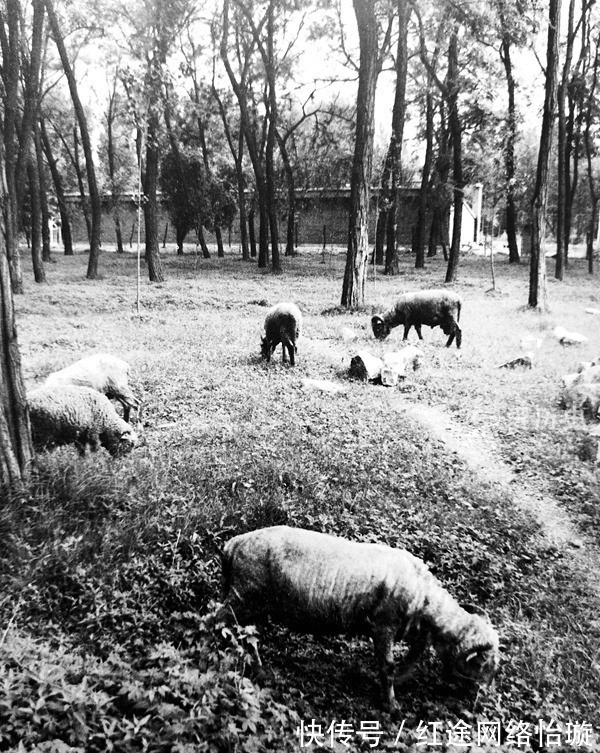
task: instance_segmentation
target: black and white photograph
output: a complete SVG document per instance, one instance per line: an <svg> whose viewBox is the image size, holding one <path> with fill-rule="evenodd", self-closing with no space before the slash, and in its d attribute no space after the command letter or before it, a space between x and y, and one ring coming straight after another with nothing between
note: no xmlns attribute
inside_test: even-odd
<svg viewBox="0 0 600 753"><path fill-rule="evenodd" d="M0 0L0 753L594 753L600 749L600 8L590 0Z"/></svg>

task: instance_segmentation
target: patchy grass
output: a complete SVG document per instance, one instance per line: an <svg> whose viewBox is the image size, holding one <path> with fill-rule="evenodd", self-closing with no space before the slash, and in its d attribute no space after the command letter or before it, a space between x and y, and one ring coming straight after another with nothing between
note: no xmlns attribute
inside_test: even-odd
<svg viewBox="0 0 600 753"><path fill-rule="evenodd" d="M141 314L136 313L135 255L102 254L102 280L86 282L84 254L56 258L44 287L30 282L16 304L24 372L30 388L50 372L91 352L113 352L132 363L146 446L117 461L102 452L82 459L66 448L40 458L27 500L6 503L0 510L2 595L0 749L158 751L298 750L300 721L321 723L379 721L384 732L378 747L391 750L414 749L419 721L477 725L479 721L587 723L600 730L598 593L585 566L540 536L540 524L515 507L510 492L480 479L410 415L411 402L442 406L462 425L485 432L498 444L498 462L507 461L531 488L557 498L574 516L591 551L598 540L598 472L585 450L585 426L558 409L559 377L600 352L600 330L584 309L598 303L597 285L578 260L563 283L550 282L551 315L526 311L527 269L496 260L497 290L491 293L488 261L466 256L455 289L463 295L463 350L445 349L441 331L425 329L424 362L405 393L346 380L350 354L363 347L376 354L399 345L400 331L378 344L368 331L371 308L385 307L400 291L441 285L444 262L436 258L418 275L406 257L400 277L368 276L368 308L353 314L338 308L344 255L308 249L285 263L285 274L273 275L232 257L209 260L165 254L166 283L141 282ZM379 711L377 682L369 643L341 638L318 640L273 627L261 631L262 669L252 664L253 631L215 632L211 614L220 593L219 548L232 534L278 522L406 547L425 560L453 595L486 608L502 634L503 665L495 686L470 703L447 694L432 658L400 695L406 732L394 744L399 724ZM281 300L295 300L306 315L296 369L258 359L265 306ZM530 372L510 372L496 366L521 352L521 338L543 339ZM556 323L588 335L588 345L571 351L551 337ZM303 377L340 381L347 392L334 395L305 387ZM368 749L368 742L353 734L351 749ZM340 334L353 328L358 340L347 345Z"/></svg>

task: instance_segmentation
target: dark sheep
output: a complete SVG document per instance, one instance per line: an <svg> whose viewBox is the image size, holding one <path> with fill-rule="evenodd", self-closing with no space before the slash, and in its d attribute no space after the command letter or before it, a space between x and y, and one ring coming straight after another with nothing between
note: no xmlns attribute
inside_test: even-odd
<svg viewBox="0 0 600 753"><path fill-rule="evenodd" d="M269 362L274 351L278 344L282 343L282 359L285 364L288 354L291 366L295 366L295 355L297 351L296 342L300 335L302 324L302 315L299 309L294 303L284 302L276 305L269 310L266 316L264 326L266 335L261 339L261 355Z"/></svg>
<svg viewBox="0 0 600 753"><path fill-rule="evenodd" d="M461 348L462 332L458 325L462 304L462 298L452 291L440 290L427 290L401 295L392 308L380 316L373 316L371 322L373 333L377 339L384 340L390 333L391 329L400 325L404 325L404 340L407 340L409 330L413 325L420 339L422 339L421 326L426 325L432 327L440 326L445 334L449 336L446 347L450 347L456 337L456 347Z"/></svg>

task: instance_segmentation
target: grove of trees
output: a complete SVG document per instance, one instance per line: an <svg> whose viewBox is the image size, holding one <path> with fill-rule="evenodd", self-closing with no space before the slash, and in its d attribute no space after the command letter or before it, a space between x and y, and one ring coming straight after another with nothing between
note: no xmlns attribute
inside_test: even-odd
<svg viewBox="0 0 600 753"><path fill-rule="evenodd" d="M2 60L2 245L0 252L3 333L0 347L3 410L0 416L1 480L14 479L27 465L29 453L11 295L24 292L22 256L28 243L36 282L43 283L51 249L47 231L49 215L60 221L65 254L73 254L67 194L78 193L89 233L88 279L99 275L102 244L115 242L119 253L124 247L118 200L142 187L147 272L151 281L163 280L157 218L159 190L166 198L181 255L187 234L193 233L207 258L210 254L203 232L212 232L223 255L222 231L238 217L242 258L279 273L285 269L285 256L295 253L296 189L350 187L347 257L340 302L349 308L363 305L366 270L371 250L388 275L398 272L399 188L410 181L420 186L412 249L417 269L441 248L447 260L446 283L457 279L460 261L462 206L467 185L482 184L487 225L506 234L510 263L521 263L518 236L531 238L529 306L546 306L546 237L556 239L555 277L561 281L569 270L569 244L574 240L586 242L590 274L597 231L600 129L597 95L600 58L599 10L593 0L513 0L485 0L477 4L444 0L187 0L83 0L75 4L59 0L1 0L0 45ZM377 233L368 238L372 189L379 189ZM113 222L101 224L103 196L112 208Z"/></svg>

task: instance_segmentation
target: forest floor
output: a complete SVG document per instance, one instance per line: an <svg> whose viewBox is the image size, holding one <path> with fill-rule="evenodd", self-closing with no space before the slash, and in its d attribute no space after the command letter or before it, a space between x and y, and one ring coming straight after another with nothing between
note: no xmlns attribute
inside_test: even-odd
<svg viewBox="0 0 600 753"><path fill-rule="evenodd" d="M437 257L416 273L410 255L403 256L400 276L388 278L371 268L367 285L368 307L351 314L338 307L344 259L341 249L301 248L298 256L284 260L284 273L276 276L230 254L222 259L164 253L166 281L156 286L142 279L139 315L136 306L135 254L103 253L100 281L85 281L85 253L47 265L48 284L30 284L16 303L23 368L29 388L50 372L92 352L111 352L131 362L134 387L143 400L139 426L146 444L124 459L110 460L103 452L80 459L68 448L41 457L28 504L7 504L0 519L10 545L0 559L2 632L0 646L6 666L0 698L0 749L51 750L274 750L323 749L384 750L596 750L600 724L599 473L595 445L582 418L559 408L560 378L600 354L599 318L584 311L599 306L600 290L580 259L573 262L563 283L549 279L550 313L541 315L526 308L528 269L496 256L492 290L489 258L465 254L454 289L463 296L463 348L445 349L441 330L424 328L422 365L396 389L349 380L349 358L363 348L376 355L402 347L400 329L382 343L372 339L369 317L404 291L442 286L444 263ZM300 636L272 625L259 634L263 668L258 672L245 648L255 637L242 630L225 645L211 643L203 617L219 597L219 547L235 533L277 523L308 527L352 538L404 547L421 557L454 596L485 608L501 634L502 666L494 686L467 700L448 693L432 659L400 694L402 720L392 720L380 711L372 653L367 641ZM281 365L279 351L269 366L259 359L259 341L267 304L294 299L306 316L295 369ZM590 338L584 345L566 348L552 334L557 324ZM498 369L498 365L529 350L534 356L531 370ZM479 732L497 723L501 739L477 740ZM338 394L320 390L314 380L328 380L342 389Z"/></svg>

